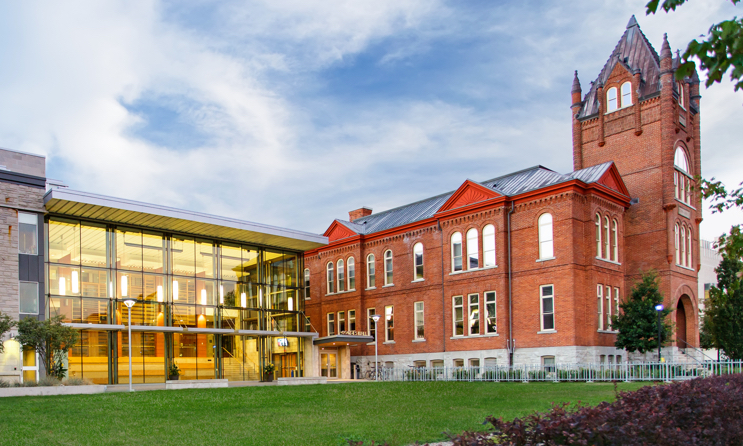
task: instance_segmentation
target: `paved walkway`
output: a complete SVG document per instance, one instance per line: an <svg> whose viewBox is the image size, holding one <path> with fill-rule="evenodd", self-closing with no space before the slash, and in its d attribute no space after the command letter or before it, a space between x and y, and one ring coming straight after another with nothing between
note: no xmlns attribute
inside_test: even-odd
<svg viewBox="0 0 743 446"><path fill-rule="evenodd" d="M240 387L263 386L277 386L279 382L275 381L271 382L249 381L228 381L228 387ZM165 390L165 383L150 383L146 384L133 384L133 390L138 391ZM107 385L106 392L127 392L129 388L128 384L119 384L115 385ZM365 380L338 379L336 380L328 380L327 384L341 384L365 382L371 382L373 381ZM299 384L303 386L307 384Z"/></svg>

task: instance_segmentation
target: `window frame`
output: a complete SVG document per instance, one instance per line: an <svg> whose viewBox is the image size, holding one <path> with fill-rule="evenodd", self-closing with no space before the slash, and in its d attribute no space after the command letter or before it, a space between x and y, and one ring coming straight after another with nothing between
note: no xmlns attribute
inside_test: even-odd
<svg viewBox="0 0 743 446"><path fill-rule="evenodd" d="M425 330L424 307L424 301L418 301L414 303L414 340L425 340Z"/></svg>
<svg viewBox="0 0 743 446"><path fill-rule="evenodd" d="M467 295L468 299L467 304L467 336L477 336L481 334L480 313L480 304L479 293L471 293ZM476 325L477 329L477 333L473 329L473 325ZM476 315L473 314L473 309L476 311ZM473 296L475 301L473 302Z"/></svg>
<svg viewBox="0 0 743 446"><path fill-rule="evenodd" d="M332 336L336 334L335 331L336 327L335 320L335 313L333 312L328 312L326 315L326 322L327 336ZM332 325L332 331L331 328L331 323Z"/></svg>
<svg viewBox="0 0 743 446"><path fill-rule="evenodd" d="M31 281L19 281L19 314L26 315L39 315L40 313L39 283ZM35 304L36 312L29 312L21 311L23 308L23 292L22 287L25 285L34 285L33 296L33 300Z"/></svg>
<svg viewBox="0 0 743 446"><path fill-rule="evenodd" d="M384 318L385 322L385 343L395 342L394 335L394 305L386 305L385 308Z"/></svg>
<svg viewBox="0 0 743 446"><path fill-rule="evenodd" d="M451 235L450 239L451 255L451 266L452 272L460 272L464 270L463 255L463 245L462 236L461 232L457 231ZM459 248L459 256L456 255L456 248L457 244ZM455 241L455 238L458 238L458 241ZM457 263L457 258L458 260L458 266Z"/></svg>
<svg viewBox="0 0 743 446"><path fill-rule="evenodd" d="M345 311L338 311L337 314L337 327L339 336L342 332L347 331L346 329L345 331L346 325L346 318Z"/></svg>
<svg viewBox="0 0 743 446"><path fill-rule="evenodd" d="M613 256L612 260L619 263L618 248L618 223L616 219L612 219L612 252Z"/></svg>
<svg viewBox="0 0 743 446"><path fill-rule="evenodd" d="M483 268L493 267L497 267L496 242L495 227L493 224L489 224L484 226L482 231L483 257ZM488 253L492 253L492 263L488 262ZM492 243L490 247L487 244L489 239L492 239ZM493 230L491 235L490 230Z"/></svg>
<svg viewBox="0 0 743 446"><path fill-rule="evenodd" d="M355 291L356 278L355 275L355 260L353 256L352 256L347 259L346 263L347 277L348 284L347 287L347 291Z"/></svg>
<svg viewBox="0 0 743 446"><path fill-rule="evenodd" d="M384 286L390 286L394 285L394 275L393 268L394 268L393 261L393 254L391 249L387 249L384 253L383 257L384 261L384 279L385 283Z"/></svg>
<svg viewBox="0 0 743 446"><path fill-rule="evenodd" d="M311 298L310 277L310 269L305 267L304 272L304 294L305 300L310 300Z"/></svg>
<svg viewBox="0 0 743 446"><path fill-rule="evenodd" d="M335 263L331 261L326 264L326 277L327 281L326 288L327 294L335 294Z"/></svg>
<svg viewBox="0 0 743 446"><path fill-rule="evenodd" d="M555 258L554 247L554 218L551 213L545 212L540 215L538 219L538 232L539 254L539 260L547 260ZM549 239L543 239L543 227L549 227ZM546 255L544 246L549 246L549 256ZM543 224L543 220L549 219L549 221Z"/></svg>
<svg viewBox="0 0 743 446"><path fill-rule="evenodd" d="M337 292L340 293L345 292L345 263L343 259L339 259L336 263L336 270L337 288Z"/></svg>
<svg viewBox="0 0 743 446"><path fill-rule="evenodd" d="M356 320L355 309L351 309L353 310L348 310L348 325L349 331L356 331Z"/></svg>
<svg viewBox="0 0 743 446"><path fill-rule="evenodd" d="M460 295L456 296L452 296L451 301L452 332L452 336L457 337L464 337L464 295ZM460 316L459 319L457 319L457 308L460 312ZM461 333L457 335L457 328L461 328ZM459 303L457 305L457 299L459 299Z"/></svg>
<svg viewBox="0 0 743 446"><path fill-rule="evenodd" d="M608 216L604 216L604 233L605 237L604 246L604 259L609 260L611 255L610 253L611 245L610 220Z"/></svg>
<svg viewBox="0 0 743 446"><path fill-rule="evenodd" d="M606 302L605 305L606 311L605 309L606 317L605 326L607 331L613 331L611 320L612 314L612 287L608 285L605 288L605 298Z"/></svg>
<svg viewBox="0 0 743 446"><path fill-rule="evenodd" d="M596 217L595 221L596 231L596 250L597 248L596 257L602 260L603 256L602 254L603 248L603 238L602 234L603 232L601 226L601 217L600 213L596 213L595 217Z"/></svg>
<svg viewBox="0 0 743 446"><path fill-rule="evenodd" d="M483 315L485 324L484 325L484 334L497 334L498 330L497 319L497 295L496 291L487 291L483 293L484 295L484 311ZM492 332L490 329L490 325L488 322L492 319L496 322L493 324L495 328ZM491 304L492 306L492 317L490 312ZM489 298L492 294L492 299Z"/></svg>
<svg viewBox="0 0 743 446"><path fill-rule="evenodd" d="M38 215L26 212L18 211L17 215L18 219L18 253L25 255L39 255L39 230ZM34 229L32 233L33 235L33 252L22 252L21 247L22 241L26 239L21 236L25 233L21 231L21 225L26 225L30 226L33 225ZM25 219L29 221L21 221ZM33 219L33 223L29 222Z"/></svg>
<svg viewBox="0 0 743 446"><path fill-rule="evenodd" d="M540 285L539 289L540 303L540 324L541 332L551 332L556 331L555 304L555 295L554 284L546 284L544 285ZM547 299L551 300L551 304L552 312L544 312L544 303ZM551 317L552 327L550 328L545 328L545 319L546 315ZM548 295L544 295L544 290L548 287L550 287L552 292Z"/></svg>
<svg viewBox="0 0 743 446"><path fill-rule="evenodd" d="M620 92L621 101L620 108L624 108L633 105L632 92L632 84L629 80L621 84L619 94ZM625 98L628 98L627 103L625 103ZM625 87L627 87L627 91L625 93Z"/></svg>
<svg viewBox="0 0 743 446"><path fill-rule="evenodd" d="M601 284L597 284L597 293L598 327L598 331L604 331L604 311L603 307L604 303L604 297L603 292L604 286Z"/></svg>
<svg viewBox="0 0 743 446"><path fill-rule="evenodd" d="M367 325L368 323L367 332L368 332L370 336L374 337L374 341L372 342L376 342L376 333L375 324L373 320L372 316L376 314L376 310L375 307L369 307L371 308L367 308Z"/></svg>
<svg viewBox="0 0 743 446"><path fill-rule="evenodd" d="M420 281L424 280L424 248L422 242L417 242L413 247L413 253L414 281Z"/></svg>
<svg viewBox="0 0 743 446"><path fill-rule="evenodd" d="M619 104L619 100L618 91L616 87L610 87L606 92L606 113L610 113L619 109L620 108ZM614 106L612 109L612 102L613 101ZM613 92L613 97L611 96Z"/></svg>
<svg viewBox="0 0 743 446"><path fill-rule="evenodd" d="M375 259L375 255L372 253L367 256L366 263L366 279L367 289L376 289L376 276Z"/></svg>
<svg viewBox="0 0 743 446"><path fill-rule="evenodd" d="M475 228L470 228L466 233L467 266L467 270L475 270L479 269L480 262L479 259L479 231ZM474 267L473 265L474 260Z"/></svg>

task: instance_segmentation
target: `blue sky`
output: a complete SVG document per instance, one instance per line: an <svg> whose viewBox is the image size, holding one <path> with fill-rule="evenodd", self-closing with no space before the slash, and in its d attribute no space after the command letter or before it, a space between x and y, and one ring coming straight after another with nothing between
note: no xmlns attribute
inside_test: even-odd
<svg viewBox="0 0 743 446"><path fill-rule="evenodd" d="M0 49L4 69L0 71L0 146L48 156L48 177L63 180L72 188L321 233L334 218L347 218L347 211L368 205L377 212L457 188L466 179L483 180L537 164L565 173L571 170L570 93L573 70L578 69L585 92L610 55L632 13L658 52L665 31L674 50L706 31L710 24L743 12L725 0L693 0L674 13L645 17L642 1L509 2L420 0L330 1L135 1L7 2L0 4ZM702 92L703 174L732 183L743 180L743 93L734 93L729 82ZM741 212L716 217L707 213L701 235L710 239L742 219Z"/></svg>

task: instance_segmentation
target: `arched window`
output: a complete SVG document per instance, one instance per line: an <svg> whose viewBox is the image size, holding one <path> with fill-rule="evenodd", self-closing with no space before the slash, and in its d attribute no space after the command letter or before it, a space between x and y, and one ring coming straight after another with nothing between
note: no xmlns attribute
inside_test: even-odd
<svg viewBox="0 0 743 446"><path fill-rule="evenodd" d="M374 254L369 254L367 257L367 275L366 273L367 279L367 288L375 288L375 258Z"/></svg>
<svg viewBox="0 0 743 446"><path fill-rule="evenodd" d="M423 247L422 243L416 243L413 248L414 260L414 280L424 280L423 257Z"/></svg>
<svg viewBox="0 0 743 446"><path fill-rule="evenodd" d="M393 258L391 250L387 250L384 254L384 262L385 282L385 286L393 284Z"/></svg>
<svg viewBox="0 0 743 446"><path fill-rule="evenodd" d="M688 228L687 233L687 241L686 239L687 248L686 252L687 256L686 266L690 268L692 267L692 245L691 228Z"/></svg>
<svg viewBox="0 0 743 446"><path fill-rule="evenodd" d="M349 257L347 261L348 286L348 290L351 291L355 290L355 261L353 257Z"/></svg>
<svg viewBox="0 0 743 446"><path fill-rule="evenodd" d="M335 292L335 267L332 261L327 264L327 294L331 294Z"/></svg>
<svg viewBox="0 0 743 446"><path fill-rule="evenodd" d="M539 259L549 259L554 257L553 244L553 218L551 214L545 213L540 216L538 220L539 255Z"/></svg>
<svg viewBox="0 0 743 446"><path fill-rule="evenodd" d="M602 239L601 220L601 216L597 213L595 217L596 235L596 258L603 258L602 253Z"/></svg>
<svg viewBox="0 0 743 446"><path fill-rule="evenodd" d="M632 105L632 86L631 82L626 82L621 85L620 89L621 97L621 107L627 107Z"/></svg>
<svg viewBox="0 0 743 446"><path fill-rule="evenodd" d="M310 299L310 270L305 268L304 273L304 295L305 299Z"/></svg>
<svg viewBox="0 0 743 446"><path fill-rule="evenodd" d="M338 288L338 292L342 292L345 291L345 274L344 261L341 259L337 261L337 272Z"/></svg>
<svg viewBox="0 0 743 446"><path fill-rule="evenodd" d="M618 109L617 91L616 87L611 87L613 88L608 89L606 94L607 98L607 108L606 113L611 112Z"/></svg>
<svg viewBox="0 0 743 446"><path fill-rule="evenodd" d="M685 104L685 100L684 89L683 83L679 82L676 82L677 87L678 91L678 102L681 108L685 109L686 108Z"/></svg>
<svg viewBox="0 0 743 446"><path fill-rule="evenodd" d="M612 222L612 250L613 256L612 260L619 263L618 252L618 224L615 218Z"/></svg>
<svg viewBox="0 0 743 446"><path fill-rule="evenodd" d="M675 169L674 174L674 182L675 198L687 204L690 204L690 190L691 180L688 159L683 148L679 146L676 150L674 156L674 165Z"/></svg>
<svg viewBox="0 0 743 446"><path fill-rule="evenodd" d="M604 216L604 231L605 235L604 248L604 258L609 260L611 255L610 252L611 235L610 233L609 218Z"/></svg>
<svg viewBox="0 0 743 446"><path fill-rule="evenodd" d="M686 258L686 233L685 226L681 224L680 231L680 260L681 260L680 264L685 266Z"/></svg>
<svg viewBox="0 0 743 446"><path fill-rule="evenodd" d="M479 248L478 233L477 229L473 228L467 231L467 249L468 265L468 269L475 269L479 268Z"/></svg>
<svg viewBox="0 0 743 446"><path fill-rule="evenodd" d="M496 265L496 253L495 246L496 248L495 237L495 230L494 225L488 224L483 229L483 253L484 267L492 267Z"/></svg>
<svg viewBox="0 0 743 446"><path fill-rule="evenodd" d="M681 262L680 258L679 233L679 226L677 223L674 227L675 247L675 256L676 264L680 264Z"/></svg>
<svg viewBox="0 0 743 446"><path fill-rule="evenodd" d="M462 271L463 267L462 260L462 237L461 233L457 232L451 236L451 244L452 266L452 271Z"/></svg>

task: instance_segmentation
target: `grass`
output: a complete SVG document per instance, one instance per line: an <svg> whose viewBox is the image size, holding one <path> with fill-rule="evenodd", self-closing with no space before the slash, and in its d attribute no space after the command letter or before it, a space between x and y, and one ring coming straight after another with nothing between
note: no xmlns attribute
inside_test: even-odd
<svg viewBox="0 0 743 446"><path fill-rule="evenodd" d="M458 433L464 430L484 429L483 419L490 414L510 419L536 411L545 411L551 407L551 402L580 402L592 404L615 399L612 383L543 383L389 382L272 387L261 387L168 391L151 391L89 395L1 398L0 403L0 444L17 445L199 445L212 443L226 445L343 445L345 439L388 441L391 446L446 439L444 431ZM619 383L619 390L636 390L643 383Z"/></svg>

